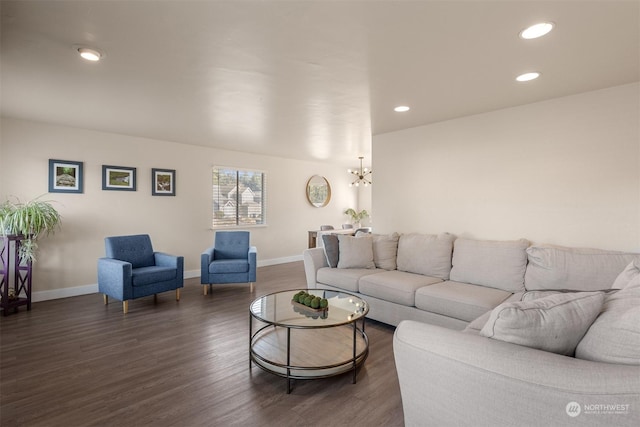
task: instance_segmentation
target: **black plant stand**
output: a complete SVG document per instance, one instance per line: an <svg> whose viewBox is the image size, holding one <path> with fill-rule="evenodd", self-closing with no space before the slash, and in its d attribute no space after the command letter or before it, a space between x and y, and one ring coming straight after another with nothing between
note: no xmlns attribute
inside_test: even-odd
<svg viewBox="0 0 640 427"><path fill-rule="evenodd" d="M31 310L32 261L28 260L22 260L19 255L19 250L21 243L25 237L21 235L9 235L5 236L0 236L2 240L2 246L0 250L0 258L2 261L2 269L0 273L1 308L4 316L8 316L10 308L17 312L19 306L26 305L27 310ZM13 275L13 291L10 296L10 282ZM12 264L11 255L13 253L13 272L11 275Z"/></svg>

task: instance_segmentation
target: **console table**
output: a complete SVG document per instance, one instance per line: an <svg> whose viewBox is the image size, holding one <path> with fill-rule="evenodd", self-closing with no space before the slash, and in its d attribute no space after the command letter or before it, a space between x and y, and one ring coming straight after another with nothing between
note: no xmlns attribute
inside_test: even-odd
<svg viewBox="0 0 640 427"><path fill-rule="evenodd" d="M308 231L308 248L313 248L317 247L317 240L319 235L326 234L338 234L353 235L356 231L353 229L335 229L333 230L328 230L324 231L316 230Z"/></svg>
<svg viewBox="0 0 640 427"><path fill-rule="evenodd" d="M31 310L32 263L30 260L24 261L19 257L19 249L24 236L20 235L8 235L6 236L0 236L2 240L2 245L0 249L0 258L2 262L2 268L0 271L0 289L1 301L0 305L4 316L8 315L10 309L17 311L18 307L26 304L27 310ZM11 279L13 276L13 286L10 288ZM13 252L13 261L10 259ZM13 292L9 292L11 288Z"/></svg>

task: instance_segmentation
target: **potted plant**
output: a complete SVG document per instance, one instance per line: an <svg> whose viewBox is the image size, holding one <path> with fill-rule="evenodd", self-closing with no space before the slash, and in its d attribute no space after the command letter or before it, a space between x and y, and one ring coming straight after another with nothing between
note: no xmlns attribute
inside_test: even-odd
<svg viewBox="0 0 640 427"><path fill-rule="evenodd" d="M36 260L37 240L44 235L55 232L59 227L61 222L61 216L49 201L44 201L37 198L25 203L21 203L18 199L14 202L6 199L0 206L0 232L3 236L10 235L20 235L25 236L20 245L19 254L21 259L28 260L32 262Z"/></svg>
<svg viewBox="0 0 640 427"><path fill-rule="evenodd" d="M365 218L369 217L368 211L364 210L364 209L358 212L355 210L351 208L344 210L344 214L349 216L351 219L355 227L359 227L362 220Z"/></svg>

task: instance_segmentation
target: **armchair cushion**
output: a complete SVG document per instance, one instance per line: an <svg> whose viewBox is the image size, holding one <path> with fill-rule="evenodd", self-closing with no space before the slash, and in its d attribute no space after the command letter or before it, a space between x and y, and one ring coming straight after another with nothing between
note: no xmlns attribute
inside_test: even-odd
<svg viewBox="0 0 640 427"><path fill-rule="evenodd" d="M176 267L162 267L150 266L148 267L142 267L132 270L132 286L143 286L155 283L176 279Z"/></svg>
<svg viewBox="0 0 640 427"><path fill-rule="evenodd" d="M250 237L248 232L217 232L215 237L214 256L214 260L227 259L247 259L249 246L250 246Z"/></svg>
<svg viewBox="0 0 640 427"><path fill-rule="evenodd" d="M106 257L128 262L132 264L132 268L137 268L151 266L155 265L154 255L150 237L147 235L133 235L127 236L109 237L105 238L105 245Z"/></svg>
<svg viewBox="0 0 640 427"><path fill-rule="evenodd" d="M209 268L209 273L219 274L232 273L245 273L249 272L249 262L245 259L224 259L222 260L215 260L210 263Z"/></svg>

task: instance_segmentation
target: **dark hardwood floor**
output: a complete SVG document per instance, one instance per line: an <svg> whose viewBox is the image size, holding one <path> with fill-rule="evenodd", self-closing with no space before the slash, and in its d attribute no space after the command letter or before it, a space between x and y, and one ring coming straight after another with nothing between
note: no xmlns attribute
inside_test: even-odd
<svg viewBox="0 0 640 427"><path fill-rule="evenodd" d="M292 393L286 395L286 380L265 372L255 365L249 370L248 347L249 321L248 306L258 296L278 290L304 288L306 284L302 262L259 268L257 282L252 293L247 285L214 285L212 293L204 297L198 278L186 280L179 303L172 293L130 301L129 314L123 315L121 302L112 300L106 307L98 294L34 303L31 312L22 307L19 312L0 319L0 423L1 427L22 426L121 426L126 425L185 426L403 426L403 414L392 349L393 327L367 319L366 329L370 343L370 354L353 385L350 373L328 379L294 382Z"/></svg>

